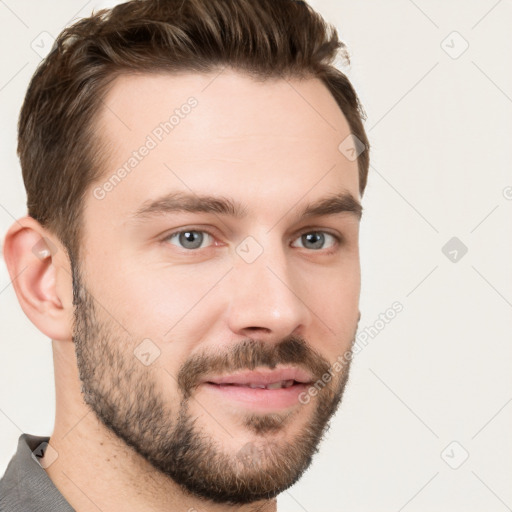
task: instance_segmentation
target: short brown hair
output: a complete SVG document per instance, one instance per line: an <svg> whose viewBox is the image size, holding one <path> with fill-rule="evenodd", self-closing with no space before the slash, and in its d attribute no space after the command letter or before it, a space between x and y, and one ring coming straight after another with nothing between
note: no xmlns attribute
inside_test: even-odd
<svg viewBox="0 0 512 512"><path fill-rule="evenodd" d="M27 196L28 213L59 238L71 257L78 259L80 240L80 219L84 196L90 185L102 176L100 143L94 136L94 121L109 85L120 74L138 72L180 71L209 72L228 66L256 78L319 78L326 85L347 119L352 133L367 147L358 157L360 194L365 190L369 165L369 145L362 122L366 118L356 93L347 77L332 64L337 56L349 60L345 45L338 38L337 31L305 2L293 0L134 0L98 12L66 28L58 37L50 53L40 64L30 83L19 118L18 135L18 149Z"/></svg>

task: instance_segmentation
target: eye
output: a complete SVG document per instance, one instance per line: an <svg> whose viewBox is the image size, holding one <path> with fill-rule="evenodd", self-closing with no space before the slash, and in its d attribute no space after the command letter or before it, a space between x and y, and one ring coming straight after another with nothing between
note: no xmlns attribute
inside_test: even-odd
<svg viewBox="0 0 512 512"><path fill-rule="evenodd" d="M205 231L189 229L184 230L172 233L165 238L164 241L170 241L171 244L189 250L194 250L204 248L203 243L209 239L207 238L213 239L213 236L209 233ZM171 240L175 240L178 242L176 244Z"/></svg>
<svg viewBox="0 0 512 512"><path fill-rule="evenodd" d="M194 229L184 229L167 235L163 240L181 248L191 251L202 249L209 246L215 237L207 231ZM303 248L318 251L324 249L331 249L332 253L336 246L342 240L337 236L324 231L310 231L302 234L298 239L301 243ZM328 243L328 247L324 246Z"/></svg>
<svg viewBox="0 0 512 512"><path fill-rule="evenodd" d="M327 240L332 239L330 240L334 242L326 249L332 249L340 242L340 238L338 236L328 233L324 231L313 231L304 233L296 240L300 240L304 248L308 249L317 250L325 249L326 237L327 235Z"/></svg>

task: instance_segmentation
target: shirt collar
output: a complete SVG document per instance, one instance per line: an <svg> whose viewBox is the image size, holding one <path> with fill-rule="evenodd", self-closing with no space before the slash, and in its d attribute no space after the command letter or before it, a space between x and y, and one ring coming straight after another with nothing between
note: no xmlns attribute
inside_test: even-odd
<svg viewBox="0 0 512 512"><path fill-rule="evenodd" d="M49 437L32 435L24 432L19 438L17 450L8 465L4 475L0 481L0 494L5 510L15 512L29 510L37 510L41 512L74 512L74 510L56 487L44 469L37 461L36 456L32 453L43 443L48 443Z"/></svg>

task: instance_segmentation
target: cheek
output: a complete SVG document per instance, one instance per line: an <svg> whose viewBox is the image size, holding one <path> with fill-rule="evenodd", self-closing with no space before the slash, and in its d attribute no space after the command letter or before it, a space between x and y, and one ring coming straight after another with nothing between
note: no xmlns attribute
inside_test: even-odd
<svg viewBox="0 0 512 512"><path fill-rule="evenodd" d="M323 278L321 273L315 281L315 286L305 284L305 297L309 298L305 302L318 317L314 316L314 321L317 326L317 331L324 333L319 335L313 335L312 339L321 344L321 349L327 357L333 358L346 350L350 345L355 334L359 315L360 277L358 269L354 267L350 272L327 272Z"/></svg>
<svg viewBox="0 0 512 512"><path fill-rule="evenodd" d="M102 284L101 293L112 314L132 335L143 338L148 337L159 341L170 340L183 334L185 328L190 335L195 325L199 329L206 318L196 318L199 313L204 314L203 302L207 302L210 308L214 307L208 297L216 283L225 272L223 268L197 265L146 264L129 266L125 263L118 265L108 280L108 285Z"/></svg>

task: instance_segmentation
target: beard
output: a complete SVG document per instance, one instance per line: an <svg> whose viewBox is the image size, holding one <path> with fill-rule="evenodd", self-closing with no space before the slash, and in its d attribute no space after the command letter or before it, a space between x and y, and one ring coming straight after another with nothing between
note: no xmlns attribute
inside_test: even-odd
<svg viewBox="0 0 512 512"><path fill-rule="evenodd" d="M132 352L140 340L134 340L126 330L105 314L99 315L93 298L83 286L78 266L72 264L74 309L73 336L83 399L103 425L159 471L180 486L185 495L199 497L213 502L240 505L275 497L298 481L309 466L329 426L329 421L338 408L348 379L351 358L344 358L341 371L319 391L306 413L308 418L299 434L274 440L274 433L285 433L287 426L304 417L297 407L286 413L258 414L242 413L243 438L250 432L255 439L234 450L223 449L222 444L211 432L197 424L197 418L190 411L190 405L194 400L194 390L205 376L263 367L274 368L278 365L294 364L308 370L317 382L331 367L330 363L298 336L290 336L276 344L249 338L223 352L194 354L183 363L175 380L179 402L178 410L173 411L166 400L153 368L143 366Z"/></svg>

